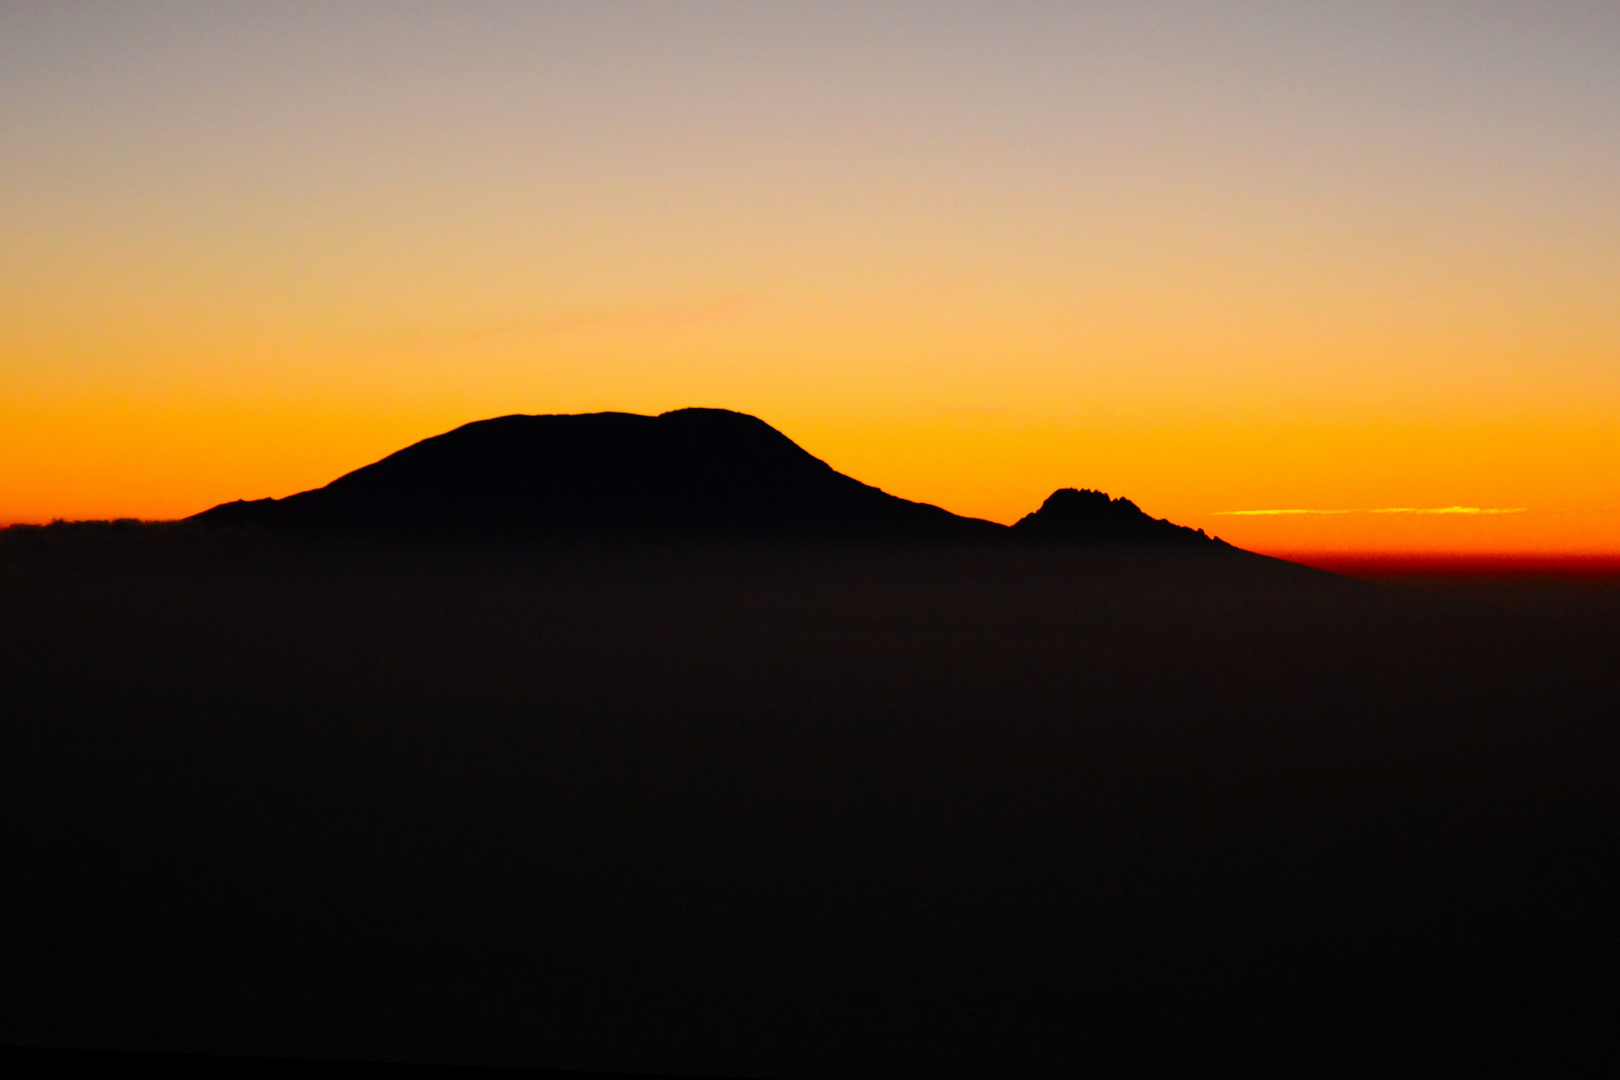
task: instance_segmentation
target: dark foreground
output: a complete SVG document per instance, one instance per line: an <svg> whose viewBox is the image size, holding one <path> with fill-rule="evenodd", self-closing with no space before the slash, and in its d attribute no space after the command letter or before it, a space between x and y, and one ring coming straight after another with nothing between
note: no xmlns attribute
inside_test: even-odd
<svg viewBox="0 0 1620 1080"><path fill-rule="evenodd" d="M1620 1063L1620 590L1600 581L1560 592L1395 589L1221 552L882 548L380 550L61 530L0 543L0 1044L742 1075L1208 1073L1274 1069L1329 1075L1614 1075Z"/></svg>

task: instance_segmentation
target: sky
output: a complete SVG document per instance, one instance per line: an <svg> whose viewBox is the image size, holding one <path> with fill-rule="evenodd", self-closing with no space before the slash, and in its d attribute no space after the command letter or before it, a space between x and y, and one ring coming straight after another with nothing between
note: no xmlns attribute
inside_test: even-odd
<svg viewBox="0 0 1620 1080"><path fill-rule="evenodd" d="M0 522L188 515L224 500L293 494L461 423L500 414L727 407L758 415L837 468L895 494L1010 523L1060 486L1096 487L1258 551L1620 552L1620 6L1606 0L1290 3L321 3L7 3L0 5Z"/></svg>

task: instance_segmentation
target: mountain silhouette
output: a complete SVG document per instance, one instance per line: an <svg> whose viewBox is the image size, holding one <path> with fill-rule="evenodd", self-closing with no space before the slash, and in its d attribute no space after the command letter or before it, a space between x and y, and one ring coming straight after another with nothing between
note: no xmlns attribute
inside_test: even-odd
<svg viewBox="0 0 1620 1080"><path fill-rule="evenodd" d="M474 422L413 445L318 488L281 499L228 502L191 519L211 525L291 533L626 538L772 538L949 541L1002 541L1025 538L1042 541L1166 542L1205 541L1201 534L1146 517L1130 501L1066 488L1014 527L956 515L936 506L898 498L837 471L758 418L727 409L689 408L652 416L615 412L572 415L515 415Z"/></svg>
<svg viewBox="0 0 1620 1080"><path fill-rule="evenodd" d="M1016 522L1010 529L1017 538L1045 542L1160 544L1178 545L1219 543L1202 532L1149 516L1125 497L1111 498L1100 490L1065 488L1054 492L1039 509Z"/></svg>
<svg viewBox="0 0 1620 1080"><path fill-rule="evenodd" d="M607 537L775 537L950 540L993 539L1005 532L1004 526L902 499L841 474L756 417L722 409L688 408L653 416L613 412L577 415L515 415L475 422L413 445L320 488L284 498L227 503L195 516L204 523L277 531Z"/></svg>

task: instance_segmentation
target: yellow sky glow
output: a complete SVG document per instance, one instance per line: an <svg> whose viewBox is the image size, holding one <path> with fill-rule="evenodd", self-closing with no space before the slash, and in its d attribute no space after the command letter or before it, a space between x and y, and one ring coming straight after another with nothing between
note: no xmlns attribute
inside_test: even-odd
<svg viewBox="0 0 1620 1080"><path fill-rule="evenodd" d="M1033 5L801 10L761 6L622 9L612 4L295 10L257 4L0 12L0 119L9 151L0 178L0 521L189 514L221 501L306 490L417 440L482 416L723 406L757 414L845 473L961 513L1012 522L1059 486L1099 487L1161 515L1258 549L1620 552L1620 151L1609 133L1620 128L1620 15L1605 7L1528 11L1516 5L1383 5L1240 20L1218 9L1175 17L1123 2L1064 12Z"/></svg>

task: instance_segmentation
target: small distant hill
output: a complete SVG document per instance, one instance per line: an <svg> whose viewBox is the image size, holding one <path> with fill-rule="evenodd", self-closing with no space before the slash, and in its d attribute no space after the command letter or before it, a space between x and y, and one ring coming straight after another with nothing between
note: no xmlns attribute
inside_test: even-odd
<svg viewBox="0 0 1620 1080"><path fill-rule="evenodd" d="M1126 497L1112 498L1098 490L1066 488L1053 492L1038 510L1022 518L1011 527L1012 534L1021 539L1048 542L1066 542L1188 545L1221 543L1196 530L1148 516Z"/></svg>
<svg viewBox="0 0 1620 1080"><path fill-rule="evenodd" d="M279 499L227 502L190 519L209 525L286 533L442 536L534 536L587 539L768 538L945 541L1210 542L1200 534L1149 518L1127 500L1066 488L1013 527L956 515L938 507L899 498L838 472L756 417L724 409L688 408L653 416L614 412L572 415L516 415L478 421L412 445L320 488Z"/></svg>

